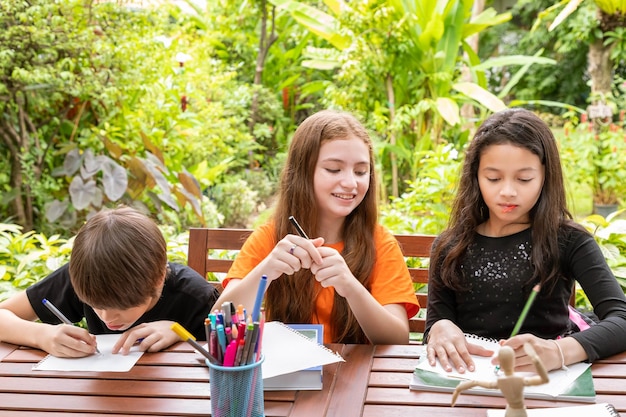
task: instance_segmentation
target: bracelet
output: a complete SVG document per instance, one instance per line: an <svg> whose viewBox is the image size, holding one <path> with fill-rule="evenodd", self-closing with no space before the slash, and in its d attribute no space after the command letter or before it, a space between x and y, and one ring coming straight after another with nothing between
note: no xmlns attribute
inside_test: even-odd
<svg viewBox="0 0 626 417"><path fill-rule="evenodd" d="M563 353L562 349L556 340L549 340L555 344L559 352L561 359L561 364L560 369L563 370L567 371L568 369L565 363L564 353Z"/></svg>

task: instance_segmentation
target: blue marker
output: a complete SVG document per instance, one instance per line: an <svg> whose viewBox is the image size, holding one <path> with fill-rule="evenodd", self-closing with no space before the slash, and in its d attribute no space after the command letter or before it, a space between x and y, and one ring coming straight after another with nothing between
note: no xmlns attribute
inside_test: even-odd
<svg viewBox="0 0 626 417"><path fill-rule="evenodd" d="M225 330L223 325L222 324L218 324L216 328L216 330L218 338L218 342L220 349L221 356L222 358L226 350L227 344Z"/></svg>
<svg viewBox="0 0 626 417"><path fill-rule="evenodd" d="M252 322L258 322L260 315L260 311L265 290L267 283L267 276L263 274L260 280L258 289L255 301L254 308L252 312Z"/></svg>

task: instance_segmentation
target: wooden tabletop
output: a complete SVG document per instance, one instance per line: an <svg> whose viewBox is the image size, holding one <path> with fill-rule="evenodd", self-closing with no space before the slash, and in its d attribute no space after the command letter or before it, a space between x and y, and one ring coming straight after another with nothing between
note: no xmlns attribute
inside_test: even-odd
<svg viewBox="0 0 626 417"><path fill-rule="evenodd" d="M45 417L66 416L70 412L77 416L210 416L210 399L208 369L188 344L180 343L163 352L144 354L130 372L73 372L33 371L32 366L46 356L44 352L0 343L0 416L41 416ZM345 363L329 365L324 368L324 387L322 391L285 391L265 392L265 413L267 417L403 417L409 415L471 417L485 417L487 408L504 408L504 400L498 397L471 395L461 395L456 408L450 409L450 394L411 391L407 386L422 349L420 345L388 346L350 345L330 345L332 349L337 351L346 359ZM626 417L626 353L596 363L592 367L598 402L612 403L622 416ZM573 405L566 402L527 400L527 407L548 407Z"/></svg>

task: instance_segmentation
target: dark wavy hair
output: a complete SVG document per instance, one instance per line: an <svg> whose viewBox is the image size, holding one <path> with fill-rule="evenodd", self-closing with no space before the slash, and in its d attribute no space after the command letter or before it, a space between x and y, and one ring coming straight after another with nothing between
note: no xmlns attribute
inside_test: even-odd
<svg viewBox="0 0 626 417"><path fill-rule="evenodd" d="M531 257L533 276L529 283L539 279L543 289L550 291L559 276L559 262L560 254L557 236L564 225L579 228L572 220L572 215L567 209L562 170L556 141L547 124L531 111L519 108L512 108L492 114L478 129L466 152L458 190L452 209L447 229L441 234L431 252L431 273L439 273L442 281L448 287L459 290L464 288L460 266L469 244L473 241L476 228L488 219L489 211L481 195L478 179L478 171L481 155L491 145L508 144L528 150L537 156L544 167L545 175L544 183L538 200L529 213L532 230L532 250Z"/></svg>

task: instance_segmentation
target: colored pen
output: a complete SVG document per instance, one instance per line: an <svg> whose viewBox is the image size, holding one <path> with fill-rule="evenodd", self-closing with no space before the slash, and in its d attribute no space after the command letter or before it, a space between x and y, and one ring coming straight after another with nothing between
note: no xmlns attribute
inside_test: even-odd
<svg viewBox="0 0 626 417"><path fill-rule="evenodd" d="M260 280L258 289L255 301L254 308L252 312L252 322L258 322L259 320L260 311L265 290L267 283L267 276L263 274Z"/></svg>
<svg viewBox="0 0 626 417"><path fill-rule="evenodd" d="M533 287L533 288L529 297L511 334L510 338L516 336L519 331L529 311L529 310L533 303L540 289L540 285L538 284Z"/></svg>
<svg viewBox="0 0 626 417"><path fill-rule="evenodd" d="M239 304L237 307L236 314L239 323L245 323L245 317L244 308L242 304Z"/></svg>
<svg viewBox="0 0 626 417"><path fill-rule="evenodd" d="M234 366L237 350L237 344L236 340L234 340L227 346L226 351L224 357L223 366L230 367Z"/></svg>
<svg viewBox="0 0 626 417"><path fill-rule="evenodd" d="M232 324L231 305L233 304L230 302L224 302L222 305L222 312L224 319L224 327L227 328L231 326Z"/></svg>
<svg viewBox="0 0 626 417"><path fill-rule="evenodd" d="M537 295L540 290L540 284L536 284L533 288L515 325L509 338L511 338L517 335L535 299ZM500 369L499 364L495 368L494 373L498 373Z"/></svg>
<svg viewBox="0 0 626 417"><path fill-rule="evenodd" d="M172 324L171 329L183 340L187 342L191 345L200 353L212 363L218 365L219 365L217 359L204 349L200 344L196 342L195 337L190 333L181 325L176 322Z"/></svg>
<svg viewBox="0 0 626 417"><path fill-rule="evenodd" d="M246 328L245 337L245 341L243 350L240 362L240 365L246 365L250 350L254 348L252 343L254 326L252 323L248 323Z"/></svg>
<svg viewBox="0 0 626 417"><path fill-rule="evenodd" d="M252 336L247 358L243 358L246 359L246 364L251 364L255 362L256 356L256 351L259 334L259 323L254 321L253 326Z"/></svg>
<svg viewBox="0 0 626 417"><path fill-rule="evenodd" d="M71 322L71 321L56 308L50 301L44 298L42 302L60 321L66 324L73 325L75 324ZM99 355L102 354L96 346L95 352Z"/></svg>
<svg viewBox="0 0 626 417"><path fill-rule="evenodd" d="M264 329L265 321L265 311L262 307L260 315L259 330L259 331L256 348L256 357L255 361L258 361L260 359L262 346L262 341Z"/></svg>
<svg viewBox="0 0 626 417"><path fill-rule="evenodd" d="M289 220L293 225L296 229L299 235L304 238L306 239L310 239L309 238L297 221L294 216L290 216L289 219Z"/></svg>
<svg viewBox="0 0 626 417"><path fill-rule="evenodd" d="M210 340L211 326L211 322L209 318L208 317L204 319L205 335L206 341L209 342Z"/></svg>
<svg viewBox="0 0 626 417"><path fill-rule="evenodd" d="M222 324L218 324L216 329L217 331L218 341L218 345L220 353L220 357L219 355L218 358L222 357L223 358L224 353L225 354L227 343L226 339L226 335L224 327Z"/></svg>

